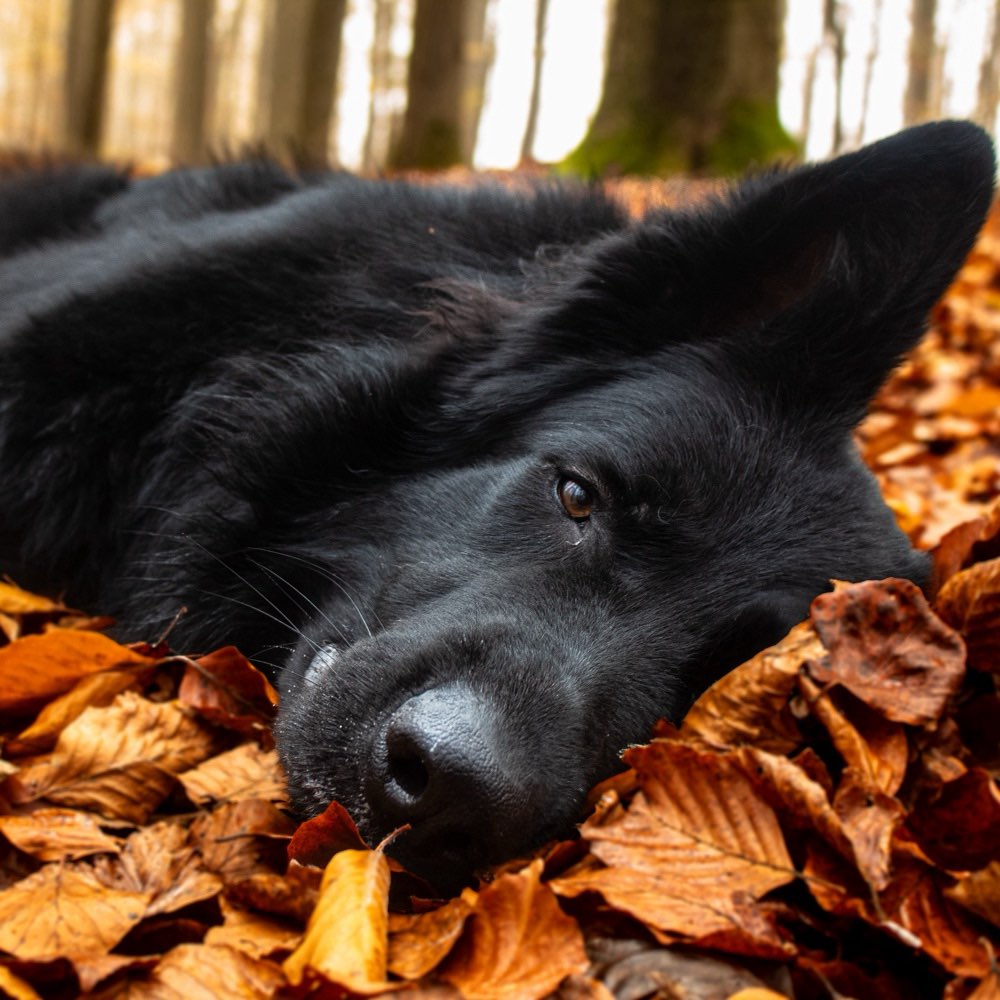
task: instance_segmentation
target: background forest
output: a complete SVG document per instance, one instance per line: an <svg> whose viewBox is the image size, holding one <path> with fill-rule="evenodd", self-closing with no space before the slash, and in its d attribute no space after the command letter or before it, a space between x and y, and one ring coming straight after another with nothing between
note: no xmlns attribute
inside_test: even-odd
<svg viewBox="0 0 1000 1000"><path fill-rule="evenodd" d="M0 149L127 159L151 170L259 146L303 164L331 162L370 172L393 168L504 167L533 162L556 162L583 174L726 173L798 151L819 158L925 119L949 115L972 117L996 133L1000 49L997 0L6 0L0 7Z"/></svg>

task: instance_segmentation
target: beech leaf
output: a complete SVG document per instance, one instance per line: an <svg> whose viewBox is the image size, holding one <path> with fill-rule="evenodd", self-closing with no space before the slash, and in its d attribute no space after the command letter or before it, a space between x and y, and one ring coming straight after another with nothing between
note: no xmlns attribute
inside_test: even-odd
<svg viewBox="0 0 1000 1000"><path fill-rule="evenodd" d="M387 989L387 952L389 865L381 851L359 850L343 850L332 857L324 872L319 899L307 926L303 942L284 963L284 970L292 984L299 984L309 971L319 973L328 981L362 994L372 994Z"/></svg>

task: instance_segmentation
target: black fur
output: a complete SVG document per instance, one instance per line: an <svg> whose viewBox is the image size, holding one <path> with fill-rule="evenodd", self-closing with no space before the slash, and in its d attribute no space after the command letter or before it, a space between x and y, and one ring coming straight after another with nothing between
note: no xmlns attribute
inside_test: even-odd
<svg viewBox="0 0 1000 1000"><path fill-rule="evenodd" d="M851 444L851 431L886 374L921 335L927 313L967 254L991 200L994 166L990 141L972 125L942 122L911 130L829 164L759 177L694 210L654 212L635 224L599 192L543 184L528 192L362 181L331 173L295 179L268 163L243 163L137 181L101 167L8 177L0 192L0 567L24 586L64 591L73 603L118 616L120 635L152 638L186 605L171 643L192 652L232 641L281 675L279 744L297 806L315 813L334 796L349 807L373 841L409 821L394 850L444 886L572 825L587 789L661 716L678 719L710 680L784 633L832 578L926 577L925 561L900 534Z"/></svg>

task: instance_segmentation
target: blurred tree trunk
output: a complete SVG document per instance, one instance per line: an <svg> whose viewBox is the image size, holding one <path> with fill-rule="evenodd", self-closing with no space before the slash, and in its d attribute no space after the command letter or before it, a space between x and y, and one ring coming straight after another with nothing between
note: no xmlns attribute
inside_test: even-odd
<svg viewBox="0 0 1000 1000"><path fill-rule="evenodd" d="M978 86L975 120L991 133L996 125L998 104L1000 100L1000 0L994 3L992 14L989 43L981 64Z"/></svg>
<svg viewBox="0 0 1000 1000"><path fill-rule="evenodd" d="M782 0L617 0L611 23L602 98L586 137L564 162L567 168L586 175L620 172L654 174L678 171L729 173L797 151L794 143L779 123L777 110L778 72L781 44Z"/></svg>
<svg viewBox="0 0 1000 1000"><path fill-rule="evenodd" d="M525 164L533 162L533 151L536 135L540 101L541 78L544 59L544 38L548 12L549 0L536 0L536 9L533 60L533 72L528 116L520 152L520 163Z"/></svg>
<svg viewBox="0 0 1000 1000"><path fill-rule="evenodd" d="M908 56L908 77L904 100L904 124L911 125L939 117L940 105L940 89L937 78L939 62L935 28L936 0L913 0L911 15L911 31Z"/></svg>
<svg viewBox="0 0 1000 1000"><path fill-rule="evenodd" d="M386 99L393 85L393 68L394 58L391 46L392 30L395 18L395 0L375 0L374 28L370 62L371 78L367 125L362 157L362 169L366 172L373 172L385 164L391 139L392 123L387 114Z"/></svg>
<svg viewBox="0 0 1000 1000"><path fill-rule="evenodd" d="M834 61L835 109L833 122L832 149L835 154L841 152L844 146L843 123L843 89L844 67L846 55L846 34L844 24L844 9L839 0L824 0L824 39L831 52Z"/></svg>
<svg viewBox="0 0 1000 1000"><path fill-rule="evenodd" d="M105 106L105 88L114 15L115 0L71 0L68 15L64 89L63 143L67 152L80 157L96 157L99 152Z"/></svg>
<svg viewBox="0 0 1000 1000"><path fill-rule="evenodd" d="M182 20L180 41L177 52L175 76L175 104L172 160L179 164L196 164L207 160L206 127L210 86L210 74L212 50L212 22L214 10L214 0L182 0Z"/></svg>
<svg viewBox="0 0 1000 1000"><path fill-rule="evenodd" d="M342 27L348 0L271 0L269 24L261 54L260 103L262 114L260 137L270 152L292 158L299 165L309 167L326 165L330 159L329 148L340 58Z"/></svg>
<svg viewBox="0 0 1000 1000"><path fill-rule="evenodd" d="M399 137L390 156L392 167L433 169L471 162L482 103L485 78L493 54L486 38L487 0L416 0L413 42L407 76L407 105Z"/></svg>

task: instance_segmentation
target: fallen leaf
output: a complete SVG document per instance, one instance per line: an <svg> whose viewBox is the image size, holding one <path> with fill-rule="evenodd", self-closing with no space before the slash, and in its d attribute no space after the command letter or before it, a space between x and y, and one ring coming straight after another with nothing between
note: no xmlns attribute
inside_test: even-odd
<svg viewBox="0 0 1000 1000"><path fill-rule="evenodd" d="M142 918L148 899L145 893L112 890L103 885L88 867L49 865L0 892L0 949L22 959L41 961L60 958L84 957L108 951Z"/></svg>
<svg viewBox="0 0 1000 1000"><path fill-rule="evenodd" d="M178 693L180 703L196 710L203 717L214 723L260 740L269 748L274 745L271 730L278 702L278 693L262 674L235 647L227 646L187 663Z"/></svg>
<svg viewBox="0 0 1000 1000"><path fill-rule="evenodd" d="M21 803L45 799L54 803L90 810L108 818L143 823L171 789L175 774L191 767L212 754L216 746L216 737L172 702L153 703L132 692L124 692L107 708L88 708L61 733L52 756L26 768L8 780L13 801Z"/></svg>
<svg viewBox="0 0 1000 1000"><path fill-rule="evenodd" d="M191 842L188 831L177 823L163 821L139 830L129 836L119 856L113 859L99 859L95 864L95 872L104 884L114 889L142 893L149 898L145 912L146 917L174 911L197 902L215 897L221 890L222 884L218 876L207 870Z"/></svg>
<svg viewBox="0 0 1000 1000"><path fill-rule="evenodd" d="M278 964L253 958L227 945L182 944L170 950L149 975L128 985L118 984L94 995L94 1000L111 1000L118 997L140 996L145 1000L218 1000L223 997L244 1000L271 1000L287 982Z"/></svg>
<svg viewBox="0 0 1000 1000"><path fill-rule="evenodd" d="M122 843L122 839L105 833L92 815L75 810L52 808L41 808L24 815L12 815L0 816L0 832L20 850L43 862L48 861L74 860L97 853L117 854Z"/></svg>
<svg viewBox="0 0 1000 1000"><path fill-rule="evenodd" d="M0 991L13 1000L41 1000L40 995L33 989L29 983L14 974L10 969L0 966Z"/></svg>
<svg viewBox="0 0 1000 1000"><path fill-rule="evenodd" d="M302 823L295 832L288 847L289 857L303 864L325 867L334 854L344 849L363 850L368 847L346 809L336 801L332 801L321 814Z"/></svg>
<svg viewBox="0 0 1000 1000"><path fill-rule="evenodd" d="M982 768L973 767L954 780L943 784L933 801L921 803L912 811L908 824L922 850L936 863L944 868L958 870L977 869L1000 859L1000 792L992 775Z"/></svg>
<svg viewBox="0 0 1000 1000"><path fill-rule="evenodd" d="M677 741L655 741L648 746L627 750L624 758L637 772L641 790L621 819L584 824L580 832L590 843L592 853L609 868L553 881L557 893L574 895L586 889L598 891L613 905L660 929L695 937L746 926L755 899L796 877L775 813L756 794L736 755L702 751Z"/></svg>
<svg viewBox="0 0 1000 1000"><path fill-rule="evenodd" d="M581 933L575 922L562 912L552 891L539 880L543 864L537 859L519 873L503 875L479 891L472 914L467 918L462 935L437 973L438 977L454 985L466 1000L511 1000L547 996L567 975L584 972L588 964Z"/></svg>
<svg viewBox="0 0 1000 1000"><path fill-rule="evenodd" d="M323 873L315 868L303 867L293 860L284 874L267 871L256 872L243 878L227 880L227 897L240 905L305 924L315 907Z"/></svg>
<svg viewBox="0 0 1000 1000"><path fill-rule="evenodd" d="M128 663L148 663L148 659L96 632L76 631L57 631L39 635L26 636L0 649L0 711L12 714L22 713L69 689L82 677Z"/></svg>
<svg viewBox="0 0 1000 1000"><path fill-rule="evenodd" d="M928 866L911 860L906 866L900 866L893 884L880 898L887 917L902 925L915 939L916 945L953 974L979 978L990 972L992 950L963 910L951 902L942 892L941 876Z"/></svg>
<svg viewBox="0 0 1000 1000"><path fill-rule="evenodd" d="M208 945L226 945L255 958L267 958L278 952L295 950L301 942L303 935L301 931L288 923L236 907L222 897L220 903L224 919L223 925L211 927L205 937L204 943Z"/></svg>
<svg viewBox="0 0 1000 1000"><path fill-rule="evenodd" d="M361 994L373 994L387 989L387 950L389 866L381 850L344 850L333 856L325 869L318 902L308 924L303 942L283 964L285 973L293 986L301 983L309 970L321 974L327 981Z"/></svg>
<svg viewBox="0 0 1000 1000"><path fill-rule="evenodd" d="M280 805L287 804L287 791L276 751L263 749L256 743L248 742L210 758L194 768L180 774L179 779L193 802L200 805L210 802L234 801L245 798L267 799Z"/></svg>
<svg viewBox="0 0 1000 1000"><path fill-rule="evenodd" d="M243 799L218 806L209 814L201 813L192 824L191 834L207 867L222 877L227 884L260 873L269 874L273 872L278 858L285 858L286 843L296 825L267 800L254 799Z"/></svg>
<svg viewBox="0 0 1000 1000"><path fill-rule="evenodd" d="M1000 557L984 562L980 562L952 576L939 591L936 601L936 608L942 619L962 634L967 644L969 666L978 670L995 672L1000 677Z"/></svg>
<svg viewBox="0 0 1000 1000"><path fill-rule="evenodd" d="M471 901L463 894L428 912L409 915L391 914L389 918L389 931L388 970L404 979L419 979L431 972L443 960L459 937L476 900L470 889Z"/></svg>
<svg viewBox="0 0 1000 1000"><path fill-rule="evenodd" d="M809 622L797 626L778 644L763 651L713 684L691 707L681 726L680 737L720 749L728 749L751 743L760 749L778 753L788 753L803 741L788 705L799 672L806 660L825 656L826 652Z"/></svg>
<svg viewBox="0 0 1000 1000"><path fill-rule="evenodd" d="M809 662L808 672L819 684L838 683L890 720L917 726L932 723L940 717L949 698L956 692L964 673L964 645L960 637L936 617L917 587L904 579L846 585L814 599L810 617L830 656Z"/></svg>
<svg viewBox="0 0 1000 1000"><path fill-rule="evenodd" d="M955 901L971 912L1000 928L1000 862L993 862L985 867L962 878L954 885L944 890L946 896Z"/></svg>
<svg viewBox="0 0 1000 1000"><path fill-rule="evenodd" d="M143 665L126 670L114 669L82 678L67 692L45 705L32 724L18 735L7 741L5 748L10 755L36 754L54 747L62 730L89 707L104 707L111 704L120 693L135 686L146 667Z"/></svg>

